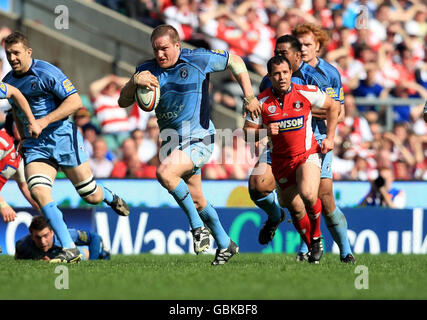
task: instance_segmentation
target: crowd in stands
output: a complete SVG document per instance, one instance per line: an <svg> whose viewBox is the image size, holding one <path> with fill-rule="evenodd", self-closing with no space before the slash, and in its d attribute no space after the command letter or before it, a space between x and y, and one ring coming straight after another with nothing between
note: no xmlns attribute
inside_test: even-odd
<svg viewBox="0 0 427 320"><path fill-rule="evenodd" d="M329 33L329 43L321 55L340 71L345 97L346 119L338 125L333 169L335 180L375 180L380 168L392 168L395 180L427 180L427 127L422 118L424 104L393 106L393 129L385 130L388 106L356 104L357 97L400 98L417 98L427 99L427 7L422 0L362 0L358 1L340 0L270 0L266 1L250 0L245 1L223 0L88 0L108 7L152 27L165 23L173 25L178 31L182 39L194 45L207 48L228 50L243 57L249 69L263 77L266 73L266 63L273 53L275 39L279 36L290 33L296 25L308 22L323 26ZM120 88L126 80L112 75L108 75L89 86L90 99L84 100L85 108L78 111L73 118L83 132L87 149L91 157L91 165L96 177L137 178L153 178L159 161L159 130L154 113L141 112L136 105L128 110L118 108L117 99ZM236 134L231 145L217 145L210 162L203 168L202 174L208 179L247 179L254 162L254 157L240 134ZM242 103L235 82L231 78L212 90L214 101L240 113ZM3 66L8 65L0 53Z"/></svg>

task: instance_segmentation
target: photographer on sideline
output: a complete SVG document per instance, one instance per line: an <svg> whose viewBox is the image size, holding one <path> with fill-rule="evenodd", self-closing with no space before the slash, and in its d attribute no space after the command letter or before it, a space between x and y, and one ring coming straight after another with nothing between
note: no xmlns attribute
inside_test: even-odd
<svg viewBox="0 0 427 320"><path fill-rule="evenodd" d="M378 178L371 182L371 189L367 195L364 198L360 204L362 206L381 206L400 209L404 208L406 203L406 195L404 190L400 190L392 187L394 179L393 171L388 168L383 168L379 170L379 174Z"/></svg>

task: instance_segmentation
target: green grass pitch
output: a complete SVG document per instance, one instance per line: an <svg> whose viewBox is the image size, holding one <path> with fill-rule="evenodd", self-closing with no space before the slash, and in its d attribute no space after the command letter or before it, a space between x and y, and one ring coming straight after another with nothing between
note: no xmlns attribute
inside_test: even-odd
<svg viewBox="0 0 427 320"><path fill-rule="evenodd" d="M375 255L364 254L356 255L357 265L348 265L340 263L337 255L325 254L320 264L296 263L294 254L254 254L242 253L232 258L226 265L213 267L210 265L213 255L159 255L143 254L131 256L116 255L109 261L87 261L74 265L66 265L50 264L45 261L16 261L10 256L0 255L0 299L57 299L61 300L76 299L179 300L242 300L329 299L427 299L427 255L389 255L385 254ZM68 289L56 289L55 282L65 285L65 274L55 269L59 266L66 266L68 270ZM357 289L355 283L364 284L368 289ZM364 273L357 272L356 266L363 266ZM364 282L358 277L364 275Z"/></svg>

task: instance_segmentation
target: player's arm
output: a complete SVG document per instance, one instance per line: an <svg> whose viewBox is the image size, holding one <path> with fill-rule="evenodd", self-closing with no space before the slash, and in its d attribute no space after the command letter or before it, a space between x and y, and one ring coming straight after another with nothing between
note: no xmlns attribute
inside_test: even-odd
<svg viewBox="0 0 427 320"><path fill-rule="evenodd" d="M326 112L327 130L327 134L326 138L322 142L321 149L322 153L326 154L328 152L333 149L334 145L335 132L338 121L339 110L339 106L330 96L326 94L323 105L319 107L327 111Z"/></svg>
<svg viewBox="0 0 427 320"><path fill-rule="evenodd" d="M86 255L88 260L97 260L101 251L101 245L102 241L100 236L96 233L84 230L79 230L69 229L74 242L78 246L88 246L89 250Z"/></svg>
<svg viewBox="0 0 427 320"><path fill-rule="evenodd" d="M27 118L29 122L28 127L30 134L33 138L37 138L40 134L42 130L36 120L26 99L19 89L6 83L7 89L7 93L6 98L10 98L14 100L15 104L21 109Z"/></svg>
<svg viewBox="0 0 427 320"><path fill-rule="evenodd" d="M120 96L118 101L119 107L125 108L129 106L135 102L135 93L137 86L145 87L145 86L152 90L156 87L159 87L159 83L157 78L150 71L146 70L145 71L137 72L131 77L129 81L125 84L121 90Z"/></svg>
<svg viewBox="0 0 427 320"><path fill-rule="evenodd" d="M260 129L262 128L262 124L257 124L248 120L246 120L243 128L245 141L248 142L256 142L262 139L265 135L260 134Z"/></svg>
<svg viewBox="0 0 427 320"><path fill-rule="evenodd" d="M73 93L65 98L59 106L53 111L44 117L37 120L42 129L46 128L50 124L65 118L67 118L74 113L83 106L79 93Z"/></svg>
<svg viewBox="0 0 427 320"><path fill-rule="evenodd" d="M9 206L9 205L1 195L0 196L0 213L4 222L6 223L14 221L16 217L16 213L13 208Z"/></svg>
<svg viewBox="0 0 427 320"><path fill-rule="evenodd" d="M259 102L255 96L253 90L248 71L246 67L244 62L240 56L236 55L230 53L228 61L227 67L231 72L236 79L240 86L243 92L244 98L244 109L249 112L253 120L261 114L261 107Z"/></svg>
<svg viewBox="0 0 427 320"><path fill-rule="evenodd" d="M313 107L312 112L313 117L314 117L326 120L327 116L327 112L326 109L318 108L314 108ZM339 123L343 121L344 121L345 115L345 113L344 104L341 104L340 101L334 100L332 99L334 103L338 106L339 110L338 124Z"/></svg>

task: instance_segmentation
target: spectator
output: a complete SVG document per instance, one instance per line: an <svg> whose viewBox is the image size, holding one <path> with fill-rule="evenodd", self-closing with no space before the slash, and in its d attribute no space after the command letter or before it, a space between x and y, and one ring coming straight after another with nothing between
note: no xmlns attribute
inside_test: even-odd
<svg viewBox="0 0 427 320"><path fill-rule="evenodd" d="M134 140L130 138L124 140L121 148L122 150L122 155L121 160L116 162L111 173L111 178L156 178L156 167L147 165L139 160L136 148L136 144Z"/></svg>
<svg viewBox="0 0 427 320"><path fill-rule="evenodd" d="M163 13L164 17L165 23L173 26L177 30L181 40L188 42L197 47L209 48L209 46L202 36L202 35L198 33L199 22L197 14L196 3L191 0L174 0L173 5L165 9Z"/></svg>
<svg viewBox="0 0 427 320"><path fill-rule="evenodd" d="M131 138L135 141L137 150L137 153L140 160L142 162L148 163L151 159L157 155L158 149L157 151L158 144L153 141L145 136L146 135L144 131L139 129L135 129L131 134Z"/></svg>
<svg viewBox="0 0 427 320"><path fill-rule="evenodd" d="M86 107L83 107L78 110L77 110L73 116L73 120L76 126L81 130L82 127L87 124L91 122L91 114Z"/></svg>
<svg viewBox="0 0 427 320"><path fill-rule="evenodd" d="M356 24L356 18L358 15L358 5L353 1L347 0L343 0L341 4L335 7L334 9L338 9L342 10L343 16L343 25L348 28L353 29L355 28Z"/></svg>
<svg viewBox="0 0 427 320"><path fill-rule="evenodd" d="M105 138L110 149L114 151L129 135L130 129L129 119L126 111L127 110L119 107L118 102L121 87L127 82L128 78L121 78L111 74L106 76L91 83L90 88L90 95L95 110L95 114L101 125L101 131L105 136Z"/></svg>
<svg viewBox="0 0 427 320"><path fill-rule="evenodd" d="M128 16L141 22L153 28L154 28L162 23L160 15L159 1L145 0L144 1L138 0L126 0L124 2L125 10Z"/></svg>
<svg viewBox="0 0 427 320"><path fill-rule="evenodd" d="M273 54L273 45L272 40L275 36L262 22L260 18L259 11L252 1L248 1L243 3L235 10L246 18L245 36L248 44L248 59L250 67L257 73L262 76L263 76L267 73L266 64L268 60Z"/></svg>
<svg viewBox="0 0 427 320"><path fill-rule="evenodd" d="M83 141L85 149L89 157L92 157L93 153L93 145L97 137L100 133L99 129L91 123L86 123L81 127L81 131L83 136L84 141Z"/></svg>
<svg viewBox="0 0 427 320"><path fill-rule="evenodd" d="M93 174L95 178L109 178L113 168L113 162L107 158L107 145L105 141L102 137L97 137L93 144L93 156L89 158L89 164L92 170Z"/></svg>
<svg viewBox="0 0 427 320"><path fill-rule="evenodd" d="M406 195L404 190L400 190L392 187L394 181L394 177L392 169L387 168L381 168L377 179L371 181L371 189L367 195L363 199L361 203L362 206L383 206L391 208L404 208L406 203Z"/></svg>
<svg viewBox="0 0 427 320"><path fill-rule="evenodd" d="M386 29L389 23L393 21L392 18L391 9L389 5L384 3L378 7L376 11L375 18L369 20L369 29L374 36L375 34L375 42L378 43L386 40Z"/></svg>
<svg viewBox="0 0 427 320"><path fill-rule="evenodd" d="M360 81L358 87L353 91L354 96L358 97L375 98L385 97L385 91L383 92L384 89L379 83L377 76L378 66L372 63L373 64L366 64L365 67L366 75L366 79ZM358 105L356 109L360 112L377 111L375 105Z"/></svg>

